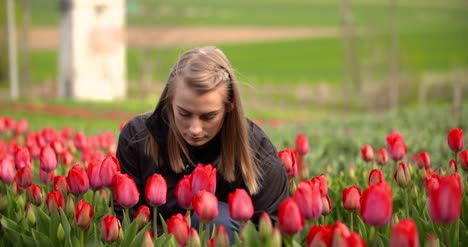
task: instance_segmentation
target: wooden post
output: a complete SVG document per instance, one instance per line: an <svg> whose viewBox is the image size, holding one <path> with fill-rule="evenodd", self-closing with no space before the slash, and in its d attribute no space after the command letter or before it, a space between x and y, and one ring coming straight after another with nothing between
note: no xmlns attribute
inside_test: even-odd
<svg viewBox="0 0 468 247"><path fill-rule="evenodd" d="M18 75L17 60L16 27L15 20L15 9L13 0L7 0L7 27L8 45L9 67L10 94L11 99L17 99L19 96Z"/></svg>

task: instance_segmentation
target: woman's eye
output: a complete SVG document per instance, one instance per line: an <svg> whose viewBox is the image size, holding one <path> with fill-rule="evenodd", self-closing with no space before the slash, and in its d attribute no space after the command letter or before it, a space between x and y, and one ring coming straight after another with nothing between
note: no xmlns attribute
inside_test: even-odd
<svg viewBox="0 0 468 247"><path fill-rule="evenodd" d="M206 120L211 120L215 118L217 116L215 114L211 114L211 115L204 116L203 119Z"/></svg>
<svg viewBox="0 0 468 247"><path fill-rule="evenodd" d="M190 114L186 112L179 112L179 115L183 117L188 117Z"/></svg>

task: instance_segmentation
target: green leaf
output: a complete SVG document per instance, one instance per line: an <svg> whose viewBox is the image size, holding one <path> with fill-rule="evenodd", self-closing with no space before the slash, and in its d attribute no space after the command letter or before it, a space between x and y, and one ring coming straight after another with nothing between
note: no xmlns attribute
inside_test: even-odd
<svg viewBox="0 0 468 247"><path fill-rule="evenodd" d="M37 231L33 229L32 232L33 239L36 241L38 246L55 246L53 242L52 242L48 236L43 233ZM56 235L55 232L54 235Z"/></svg>
<svg viewBox="0 0 468 247"><path fill-rule="evenodd" d="M148 222L137 234L134 238L130 245L130 247L137 247L141 246L141 245L143 241L145 232L151 228L151 226Z"/></svg>
<svg viewBox="0 0 468 247"><path fill-rule="evenodd" d="M21 234L20 232L12 228L9 228L14 225L10 223L11 220L4 218L0 221L2 222L3 230L5 233L4 235L11 244L11 245L15 245L19 243ZM9 222L9 224L5 224L5 222Z"/></svg>
<svg viewBox="0 0 468 247"><path fill-rule="evenodd" d="M47 234L49 234L49 226L51 225L51 221L50 216L43 211L43 208L42 208L34 206L33 207L36 214L36 229L41 232Z"/></svg>
<svg viewBox="0 0 468 247"><path fill-rule="evenodd" d="M165 220L161 214L159 214L160 219L159 223L160 221L163 228L164 232L164 233L168 233L166 221Z"/></svg>
<svg viewBox="0 0 468 247"><path fill-rule="evenodd" d="M129 226L124 235L121 245L124 246L129 246L134 238L138 230L138 226L136 221L133 221Z"/></svg>
<svg viewBox="0 0 468 247"><path fill-rule="evenodd" d="M23 246L34 246L35 244L34 239L31 237L24 234L21 234L21 238L22 240Z"/></svg>
<svg viewBox="0 0 468 247"><path fill-rule="evenodd" d="M242 233L242 237L244 241L244 245L247 246L260 246L263 244L259 241L259 237L255 227L253 223L252 222L248 222L244 229Z"/></svg>

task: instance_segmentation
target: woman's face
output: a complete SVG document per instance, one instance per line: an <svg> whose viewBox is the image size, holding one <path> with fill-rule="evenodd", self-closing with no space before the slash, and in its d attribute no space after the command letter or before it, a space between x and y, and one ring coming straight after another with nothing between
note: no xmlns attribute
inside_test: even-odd
<svg viewBox="0 0 468 247"><path fill-rule="evenodd" d="M192 146L197 147L202 146L211 140L219 131L222 127L226 111L224 100L226 87L219 87L209 92L200 95L186 85L186 83L180 82L176 86L173 101L173 112L176 126L179 132L187 143Z"/></svg>

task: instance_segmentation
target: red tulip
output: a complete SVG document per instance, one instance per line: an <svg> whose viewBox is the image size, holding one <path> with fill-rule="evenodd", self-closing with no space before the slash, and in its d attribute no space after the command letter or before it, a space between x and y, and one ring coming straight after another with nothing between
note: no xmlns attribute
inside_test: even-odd
<svg viewBox="0 0 468 247"><path fill-rule="evenodd" d="M435 186L429 187L428 194L428 198L429 212L432 220L439 224L449 224L455 221L460 217L461 209L461 201L462 195L460 186L459 182L455 176L444 176L439 178L439 186Z"/></svg>
<svg viewBox="0 0 468 247"><path fill-rule="evenodd" d="M24 166L23 168L19 169L16 175L16 180L17 184L23 188L27 188L32 185L33 181L33 176L32 171L30 166Z"/></svg>
<svg viewBox="0 0 468 247"><path fill-rule="evenodd" d="M450 130L447 137L449 147L455 152L458 152L462 150L464 146L464 135L463 130L458 128L453 128L455 129Z"/></svg>
<svg viewBox="0 0 468 247"><path fill-rule="evenodd" d="M41 169L39 169L39 176L42 183L47 184L53 183L55 175L55 170L54 170L50 172L46 172Z"/></svg>
<svg viewBox="0 0 468 247"><path fill-rule="evenodd" d="M307 238L307 245L308 247L321 246L332 246L332 231L333 231L332 227L331 227L327 225L320 226L316 225L313 225L310 229Z"/></svg>
<svg viewBox="0 0 468 247"><path fill-rule="evenodd" d="M430 168L431 166L431 161L429 156L427 152L422 152L417 155L417 163L419 168L421 169L426 168Z"/></svg>
<svg viewBox="0 0 468 247"><path fill-rule="evenodd" d="M83 167L81 165L77 164L77 165L73 166L71 170L68 173L68 174L66 178L69 188L69 192L70 192L77 195L86 193L88 191L89 187L89 179L87 174Z"/></svg>
<svg viewBox="0 0 468 247"><path fill-rule="evenodd" d="M47 126L43 128L40 133L43 137L47 143L50 143L56 139L56 135L54 129L52 127L48 126Z"/></svg>
<svg viewBox="0 0 468 247"><path fill-rule="evenodd" d="M367 247L366 243L365 242L359 234L355 232L352 232L345 240L345 245L343 246L354 247Z"/></svg>
<svg viewBox="0 0 468 247"><path fill-rule="evenodd" d="M438 247L440 246L439 241L439 240L435 234L433 233L429 233L427 237L426 245L424 246L429 247Z"/></svg>
<svg viewBox="0 0 468 247"><path fill-rule="evenodd" d="M218 215L218 200L216 196L210 192L209 192L202 190L203 191L199 191L198 195L193 197L193 207L196 214L196 215L201 222L210 222L214 220Z"/></svg>
<svg viewBox="0 0 468 247"><path fill-rule="evenodd" d="M459 153L459 161L463 170L468 171L468 151L466 150L465 150Z"/></svg>
<svg viewBox="0 0 468 247"><path fill-rule="evenodd" d="M361 204L360 216L365 223L372 226L382 226L388 223L391 217L392 211L392 192L390 186L386 182L382 182L369 185L369 186L364 192L362 197Z"/></svg>
<svg viewBox="0 0 468 247"><path fill-rule="evenodd" d="M254 211L254 207L250 196L244 189L236 189L234 193L229 193L228 197L228 201L229 211L231 218L238 221L246 221L250 220L253 215Z"/></svg>
<svg viewBox="0 0 468 247"><path fill-rule="evenodd" d="M452 159L451 161L450 159L448 166L449 170L452 170L453 172L457 172L458 168L457 163L456 161Z"/></svg>
<svg viewBox="0 0 468 247"><path fill-rule="evenodd" d="M7 156L8 151L7 147L5 143L1 138L0 141L0 160L1 160L5 157ZM0 118L0 122L1 124L1 120Z"/></svg>
<svg viewBox="0 0 468 247"><path fill-rule="evenodd" d="M336 221L332 226L331 234L332 240L332 246L344 246L347 238L350 236L350 232L347 226L341 222L340 221Z"/></svg>
<svg viewBox="0 0 468 247"><path fill-rule="evenodd" d="M106 216L102 218L101 227L101 237L103 241L108 242L114 242L118 241L120 237L121 225L119 220L113 215L106 215Z"/></svg>
<svg viewBox="0 0 468 247"><path fill-rule="evenodd" d="M391 158L395 161L402 160L406 154L407 150L403 137L399 132L394 131L386 138L387 142L387 146L390 153Z"/></svg>
<svg viewBox="0 0 468 247"><path fill-rule="evenodd" d="M123 131L122 130L125 126L127 122L125 121L124 121L120 123L119 126L119 131Z"/></svg>
<svg viewBox="0 0 468 247"><path fill-rule="evenodd" d="M16 139L11 139L8 143L8 152L9 154L14 156L14 155L18 150L21 146L18 143Z"/></svg>
<svg viewBox="0 0 468 247"><path fill-rule="evenodd" d="M5 116L3 120L4 122L4 126L8 132L9 131L10 131L14 129L16 125L16 120L13 118L9 116Z"/></svg>
<svg viewBox="0 0 468 247"><path fill-rule="evenodd" d="M39 206L41 205L43 200L43 196L41 188L37 185L36 184L32 184L27 190L28 190L29 199L34 205Z"/></svg>
<svg viewBox="0 0 468 247"><path fill-rule="evenodd" d="M412 219L404 219L399 222L392 227L392 229L390 241L390 246L393 247L417 247L419 246L419 242L418 233L416 225Z"/></svg>
<svg viewBox="0 0 468 247"><path fill-rule="evenodd" d="M62 137L65 139L70 139L72 135L72 129L70 127L66 126L64 127L63 128L61 132Z"/></svg>
<svg viewBox="0 0 468 247"><path fill-rule="evenodd" d="M299 134L296 139L295 142L296 146L296 150L299 155L306 155L309 151L309 144L307 138L304 134Z"/></svg>
<svg viewBox="0 0 468 247"><path fill-rule="evenodd" d="M125 208L129 208L134 206L138 203L140 194L133 178L126 174L118 174L115 178L114 189L114 193L117 203L121 206Z"/></svg>
<svg viewBox="0 0 468 247"><path fill-rule="evenodd" d="M264 210L260 215L259 220L259 231L263 240L264 240L271 237L273 225L270 217Z"/></svg>
<svg viewBox="0 0 468 247"><path fill-rule="evenodd" d="M6 156L2 159L0 159L0 179L4 182L10 184L13 182L15 175L15 166L12 159L10 157Z"/></svg>
<svg viewBox="0 0 468 247"><path fill-rule="evenodd" d="M75 162L75 159L72 154L69 148L65 147L61 154L60 155L62 163L66 166L69 166Z"/></svg>
<svg viewBox="0 0 468 247"><path fill-rule="evenodd" d="M137 220L137 224L139 227L140 230L150 219L150 210L147 206L143 205L141 205L138 209L133 215L133 218L136 222Z"/></svg>
<svg viewBox="0 0 468 247"><path fill-rule="evenodd" d="M81 132L77 132L74 137L74 142L75 146L78 150L82 150L88 147L88 139L85 134Z"/></svg>
<svg viewBox="0 0 468 247"><path fill-rule="evenodd" d="M88 163L88 167L87 174L89 179L89 183L92 190L96 191L104 188L102 182L102 180L100 176L101 165L102 161L98 160L95 160Z"/></svg>
<svg viewBox="0 0 468 247"><path fill-rule="evenodd" d="M437 174L433 174L430 176L428 176L424 178L424 182L426 189L427 193L429 193L429 191L433 189L437 189L439 187L440 179L438 175Z"/></svg>
<svg viewBox="0 0 468 247"><path fill-rule="evenodd" d="M303 229L304 225L304 220L301 213L300 209L296 202L292 198L288 198L279 205L278 214L278 219L281 231L284 234L292 235L298 233Z"/></svg>
<svg viewBox="0 0 468 247"><path fill-rule="evenodd" d="M141 246L144 247L153 247L154 245L154 239L153 234L150 230L146 230L144 234L144 236L143 241Z"/></svg>
<svg viewBox="0 0 468 247"><path fill-rule="evenodd" d="M29 166L30 168L32 161L32 159L29 151L28 148L24 147L19 147L15 154L15 159L16 169L19 170L25 166Z"/></svg>
<svg viewBox="0 0 468 247"><path fill-rule="evenodd" d="M117 158L113 156L107 156L102 162L100 170L100 174L102 185L103 187L107 188L111 188L114 186L114 182L115 176L121 172L120 168L120 164Z"/></svg>
<svg viewBox="0 0 468 247"><path fill-rule="evenodd" d="M343 191L342 195L342 199L343 207L347 210L351 210L349 211L360 209L361 205L361 192L359 188L354 185L349 188L345 188Z"/></svg>
<svg viewBox="0 0 468 247"><path fill-rule="evenodd" d="M24 118L20 120L16 125L14 131L15 129L15 136L19 136L25 132L28 128L28 121Z"/></svg>
<svg viewBox="0 0 468 247"><path fill-rule="evenodd" d="M371 145L367 144L361 148L361 151L362 159L366 162L372 161L374 157L374 153L373 149Z"/></svg>
<svg viewBox="0 0 468 247"><path fill-rule="evenodd" d="M292 148L286 148L288 149L280 150L278 154L284 165L289 178L296 176L298 169L296 159L296 150Z"/></svg>
<svg viewBox="0 0 468 247"><path fill-rule="evenodd" d="M59 175L54 177L54 190L58 190L66 194L68 194L68 184L66 178L63 176Z"/></svg>
<svg viewBox="0 0 468 247"><path fill-rule="evenodd" d="M83 199L77 203L75 213L75 219L76 225L84 230L88 229L92 219L93 215L93 211L92 207L90 203L85 203Z"/></svg>
<svg viewBox="0 0 468 247"><path fill-rule="evenodd" d="M319 187L319 184L315 183L307 182L301 182L293 194L293 198L297 205L301 213L302 217L306 220L317 220L322 214L323 207L322 202L321 195Z"/></svg>
<svg viewBox="0 0 468 247"><path fill-rule="evenodd" d="M145 190L145 194L146 200L148 204L154 207L156 206L160 206L166 203L167 185L166 180L159 174L153 174L147 181Z"/></svg>
<svg viewBox="0 0 468 247"><path fill-rule="evenodd" d="M167 225L168 233L173 235L177 242L178 242L179 246L183 246L187 245L189 239L190 229L186 219L182 214L179 213L174 215L169 219L167 221Z"/></svg>
<svg viewBox="0 0 468 247"><path fill-rule="evenodd" d="M49 145L47 145L41 149L40 158L40 169L46 172L50 172L56 169L57 165L57 156L55 152L51 146Z"/></svg>
<svg viewBox="0 0 468 247"><path fill-rule="evenodd" d="M319 184L320 193L323 195L324 194L328 194L328 183L326 178L324 174L322 174L318 176L313 178L310 180L312 183L316 183Z"/></svg>
<svg viewBox="0 0 468 247"><path fill-rule="evenodd" d="M197 230L195 228L191 228L188 242L188 246L201 246L200 239Z"/></svg>
<svg viewBox="0 0 468 247"><path fill-rule="evenodd" d="M394 174L394 178L399 185L403 187L404 187L408 186L411 182L411 175L406 164L404 162L400 162L400 163L397 168L397 169Z"/></svg>
<svg viewBox="0 0 468 247"><path fill-rule="evenodd" d="M50 192L47 196L46 202L49 213L51 213L54 205L55 209L60 213L60 209L64 210L64 200L62 192L58 191L52 191L54 192Z"/></svg>
<svg viewBox="0 0 468 247"><path fill-rule="evenodd" d="M216 190L216 168L215 168L210 164L206 165L200 164L199 163L192 173L190 179L191 186L193 195L195 196L199 193L197 192L204 190L211 193L215 194Z"/></svg>
<svg viewBox="0 0 468 247"><path fill-rule="evenodd" d="M380 183L385 181L385 178L383 174L382 170L378 169L374 169L370 172L368 182L369 180L369 185L377 183Z"/></svg>
<svg viewBox="0 0 468 247"><path fill-rule="evenodd" d="M327 215L331 214L332 210L332 205L330 199L328 195L325 194L321 196L322 206L322 215Z"/></svg>
<svg viewBox="0 0 468 247"><path fill-rule="evenodd" d="M178 204L183 208L189 209L192 208L192 199L193 195L192 193L190 181L190 176L185 174L184 178L179 181L176 187L175 192L175 196L176 196L178 200Z"/></svg>
<svg viewBox="0 0 468 247"><path fill-rule="evenodd" d="M220 225L216 227L216 231L214 236L212 240L213 240L213 245L209 245L211 246L222 247L229 247L230 245L229 238L226 231L225 227L222 225Z"/></svg>

